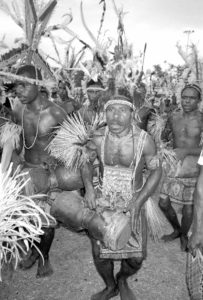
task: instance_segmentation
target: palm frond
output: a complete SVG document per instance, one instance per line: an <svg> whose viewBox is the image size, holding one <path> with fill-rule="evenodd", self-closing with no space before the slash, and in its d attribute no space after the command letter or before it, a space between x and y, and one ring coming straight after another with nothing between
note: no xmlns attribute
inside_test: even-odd
<svg viewBox="0 0 203 300"><path fill-rule="evenodd" d="M12 169L11 164L8 171L3 174L0 166L0 204L1 208L0 213L0 271L4 263L15 261L15 269L22 258L23 253L26 253L33 244L40 241L40 237L43 233L42 228L42 216L43 218L43 222L46 222L48 226L50 218L54 220L51 216L47 215L39 206L35 204L31 197L25 196L22 193L24 188L28 181L24 181L23 174L18 174L18 170L11 176Z"/></svg>

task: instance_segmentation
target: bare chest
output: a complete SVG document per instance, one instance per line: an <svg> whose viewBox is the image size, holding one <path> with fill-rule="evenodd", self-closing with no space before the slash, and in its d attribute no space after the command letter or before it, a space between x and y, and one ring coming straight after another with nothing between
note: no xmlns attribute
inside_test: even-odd
<svg viewBox="0 0 203 300"><path fill-rule="evenodd" d="M175 119L172 126L173 131L175 138L179 139L184 138L195 139L199 137L201 133L201 123L197 116L192 118L188 119L183 118Z"/></svg>
<svg viewBox="0 0 203 300"><path fill-rule="evenodd" d="M132 163L135 155L134 142L132 138L121 139L109 137L106 140L104 147L104 160L105 164L113 166L118 165L125 167L129 167Z"/></svg>
<svg viewBox="0 0 203 300"><path fill-rule="evenodd" d="M22 125L24 133L26 139L29 139L34 136L37 136L38 138L46 136L50 134L53 130L56 125L54 120L52 116L46 111L41 111L37 113L34 113L25 111L22 115Z"/></svg>

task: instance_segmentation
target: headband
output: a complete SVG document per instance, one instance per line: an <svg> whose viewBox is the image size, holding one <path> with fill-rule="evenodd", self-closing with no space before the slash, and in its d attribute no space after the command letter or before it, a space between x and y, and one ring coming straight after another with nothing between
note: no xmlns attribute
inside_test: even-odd
<svg viewBox="0 0 203 300"><path fill-rule="evenodd" d="M92 90L95 91L97 90L98 91L103 91L107 90L98 86L89 86L89 88L88 86L86 90L88 91Z"/></svg>
<svg viewBox="0 0 203 300"><path fill-rule="evenodd" d="M106 110L109 105L118 104L126 105L130 107L130 109L131 107L134 112L135 110L135 106L130 102L126 100L118 99L113 99L115 100L111 100L107 101L105 105L104 106L104 110Z"/></svg>
<svg viewBox="0 0 203 300"><path fill-rule="evenodd" d="M182 90L181 95L185 89L188 88L192 88L197 91L200 95L201 97L202 92L200 87L198 85L194 84L187 84Z"/></svg>

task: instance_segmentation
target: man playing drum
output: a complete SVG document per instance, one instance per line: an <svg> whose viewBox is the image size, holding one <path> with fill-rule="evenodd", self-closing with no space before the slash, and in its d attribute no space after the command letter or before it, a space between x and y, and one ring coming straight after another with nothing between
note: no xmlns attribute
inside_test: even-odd
<svg viewBox="0 0 203 300"><path fill-rule="evenodd" d="M104 281L106 286L104 290L92 296L91 300L106 300L112 298L120 292L121 300L131 300L136 299L127 282L128 277L132 276L141 268L142 262L146 256L146 247L147 239L146 224L144 208L144 203L155 190L159 182L162 171L160 163L156 153L156 148L154 143L150 136L144 131L139 128L133 123L134 109L131 99L121 95L117 95L106 103L105 107L107 127L95 133L93 141L96 145L96 149L100 163L102 176L102 182L101 193L98 193L96 199L92 198L86 200L89 207L98 211L105 211L107 216L109 211L113 211L117 213L122 213L129 217L131 222L131 235L128 242L122 249L114 250L109 249L95 239L91 238L93 258L97 271ZM114 260L121 260L121 268L115 279L113 272L114 267ZM144 165L149 171L149 175L144 182L143 173ZM121 220L116 226L120 226ZM112 223L112 228L116 225Z"/></svg>

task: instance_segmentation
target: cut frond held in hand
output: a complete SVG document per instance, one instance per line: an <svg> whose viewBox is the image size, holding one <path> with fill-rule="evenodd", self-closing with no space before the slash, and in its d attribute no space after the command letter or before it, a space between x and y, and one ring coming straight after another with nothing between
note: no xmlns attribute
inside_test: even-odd
<svg viewBox="0 0 203 300"><path fill-rule="evenodd" d="M162 161L163 162L170 165L171 166L176 167L178 162L178 160L175 152L172 148L168 147L167 143L161 142L159 146L159 148L158 153Z"/></svg>
<svg viewBox="0 0 203 300"><path fill-rule="evenodd" d="M43 225L45 221L49 226L49 219L53 217L48 215L38 206L35 203L30 197L22 195L23 189L27 183L23 180L23 175L15 173L15 174L11 176L12 168L11 164L8 171L3 174L0 166L0 276L1 274L1 270L4 263L14 263L15 267L16 268L23 255L27 253L31 246L40 241L40 237L43 233L42 228L42 216L43 218Z"/></svg>
<svg viewBox="0 0 203 300"><path fill-rule="evenodd" d="M145 204L145 208L147 223L150 235L152 239L156 242L157 242L160 240L164 233L164 229L165 225L167 222L163 214L158 206L158 203L153 198L149 197Z"/></svg>

